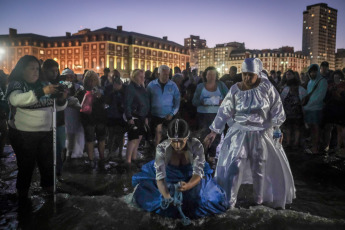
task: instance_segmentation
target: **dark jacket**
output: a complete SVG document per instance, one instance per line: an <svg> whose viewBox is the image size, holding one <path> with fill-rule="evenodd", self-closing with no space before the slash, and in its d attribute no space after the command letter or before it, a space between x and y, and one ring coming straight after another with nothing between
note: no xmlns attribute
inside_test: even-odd
<svg viewBox="0 0 345 230"><path fill-rule="evenodd" d="M145 119L147 116L150 110L150 104L149 95L145 88L141 86L138 85L132 81L131 81L127 88L126 87L125 96L124 107L127 120L129 120L133 118L131 117L136 117L140 119Z"/></svg>
<svg viewBox="0 0 345 230"><path fill-rule="evenodd" d="M127 86L126 85L122 85L122 89L118 91L116 91L113 89L113 85L107 85L105 89L105 101L109 106L109 108L107 110L107 114L108 118L112 118L115 119L120 118L122 119L124 111L124 107L125 91Z"/></svg>

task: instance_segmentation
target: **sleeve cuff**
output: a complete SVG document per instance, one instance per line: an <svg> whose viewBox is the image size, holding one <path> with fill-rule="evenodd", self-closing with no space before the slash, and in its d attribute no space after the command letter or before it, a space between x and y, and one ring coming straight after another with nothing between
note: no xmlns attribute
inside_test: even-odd
<svg viewBox="0 0 345 230"><path fill-rule="evenodd" d="M34 90L33 91L38 100L43 96L45 95L44 90L43 92L43 88L38 88Z"/></svg>

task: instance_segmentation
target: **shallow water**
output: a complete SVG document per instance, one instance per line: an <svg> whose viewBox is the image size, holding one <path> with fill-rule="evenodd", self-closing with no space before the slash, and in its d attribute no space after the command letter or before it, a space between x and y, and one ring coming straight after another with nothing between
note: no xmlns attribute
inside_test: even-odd
<svg viewBox="0 0 345 230"><path fill-rule="evenodd" d="M9 146L5 148L8 154L6 158L1 158L0 165L1 178L0 183L0 229L142 229L186 229L179 220L174 220L145 212L133 206L130 194L133 190L131 183L131 178L134 173L138 172L141 165L150 160L150 157L144 158L136 163L137 167L127 168L119 159L113 158L106 162L103 168L99 167L93 170L85 163L85 159L73 159L64 165L63 181L58 183L58 192L55 205L53 199L42 192L39 186L37 172L34 175L31 192L31 204L19 209L15 193L15 185L17 168L14 154ZM344 160L332 157L312 157L296 153L289 153L288 155L295 180L297 192L297 199L285 210L277 210L262 206L251 206L252 186L246 185L241 187L238 199L238 207L221 215L194 220L188 229L302 229L345 229L345 196L343 180L344 176Z"/></svg>

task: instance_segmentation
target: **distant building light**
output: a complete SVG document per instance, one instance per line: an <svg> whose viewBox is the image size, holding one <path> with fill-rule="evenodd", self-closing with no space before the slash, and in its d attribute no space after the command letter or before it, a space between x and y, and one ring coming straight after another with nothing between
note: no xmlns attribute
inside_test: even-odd
<svg viewBox="0 0 345 230"><path fill-rule="evenodd" d="M314 14L313 14L310 16L314 17Z"/></svg>

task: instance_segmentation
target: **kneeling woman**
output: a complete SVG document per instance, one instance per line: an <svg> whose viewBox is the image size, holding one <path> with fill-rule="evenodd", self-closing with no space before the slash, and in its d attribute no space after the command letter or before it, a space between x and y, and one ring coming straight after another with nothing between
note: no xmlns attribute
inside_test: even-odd
<svg viewBox="0 0 345 230"><path fill-rule="evenodd" d="M225 193L215 182L212 178L212 170L205 161L203 147L199 140L189 137L190 132L187 122L181 119L175 119L168 126L168 139L164 141L157 146L155 162L154 160L144 165L141 172L133 176L132 181L133 186L136 186L133 197L138 205L145 210L169 217L174 218L180 218L179 210L173 204L167 205L163 205L172 200L173 195L170 189L178 182L180 186L179 191L183 193L182 210L187 217L194 219L224 212L228 207Z"/></svg>

